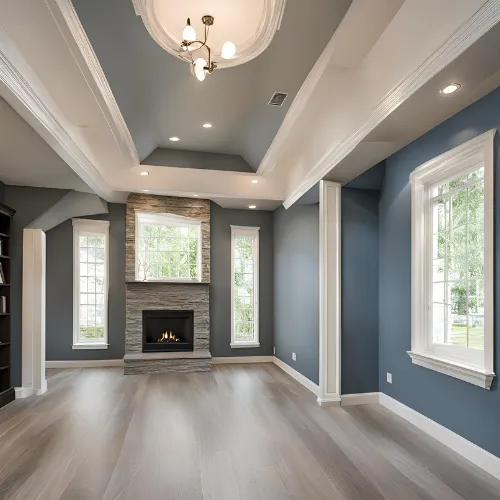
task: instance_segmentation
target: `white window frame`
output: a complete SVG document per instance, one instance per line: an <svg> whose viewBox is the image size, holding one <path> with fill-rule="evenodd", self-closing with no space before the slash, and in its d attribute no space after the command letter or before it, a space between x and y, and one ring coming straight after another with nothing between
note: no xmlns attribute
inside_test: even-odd
<svg viewBox="0 0 500 500"><path fill-rule="evenodd" d="M230 346L233 348L241 348L260 347L259 332L259 259L260 250L259 233L260 227L240 226L231 225L231 341ZM249 237L254 238L255 244L254 271L254 331L255 335L253 341L237 341L235 338L235 312L234 308L235 274L234 260L235 252L235 244L237 236Z"/></svg>
<svg viewBox="0 0 500 500"><path fill-rule="evenodd" d="M412 328L411 351L408 351L413 363L473 384L486 389L490 388L494 375L494 196L494 136L497 130L491 130L435 158L417 168L410 174L412 207L412 268L411 281L412 303ZM438 345L432 343L432 327L431 323L432 299L432 189L435 185L478 169L484 166L484 313L484 352L465 347Z"/></svg>
<svg viewBox="0 0 500 500"><path fill-rule="evenodd" d="M177 215L166 213L156 213L136 211L135 216L135 279L139 281L158 282L197 283L202 281L202 250L201 221ZM196 228L198 232L197 263L197 278L150 278L145 280L140 276L139 269L139 229L141 223L161 226L182 227L188 227Z"/></svg>
<svg viewBox="0 0 500 500"><path fill-rule="evenodd" d="M109 221L81 219L72 219L73 227L73 317L73 349L108 349L108 310L109 288ZM105 263L104 284L105 296L104 319L104 338L91 341L80 339L79 333L80 299L80 261L79 240L80 236L94 234L104 235L105 239Z"/></svg>

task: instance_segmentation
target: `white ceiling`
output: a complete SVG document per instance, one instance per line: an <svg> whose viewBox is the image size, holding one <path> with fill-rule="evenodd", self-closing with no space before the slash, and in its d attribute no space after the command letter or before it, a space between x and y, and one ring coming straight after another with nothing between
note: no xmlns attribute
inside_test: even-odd
<svg viewBox="0 0 500 500"><path fill-rule="evenodd" d="M494 47L500 47L500 25L496 25L447 67L418 90L367 136L356 149L326 175L324 179L342 182L349 181L380 161L397 151L480 98L500 86L500 60ZM458 92L448 95L443 95L438 92L451 82L458 82L463 86Z"/></svg>
<svg viewBox="0 0 500 500"><path fill-rule="evenodd" d="M54 151L4 100L0 97L0 180L6 184L13 185L68 189L72 189L84 192L93 192Z"/></svg>
<svg viewBox="0 0 500 500"><path fill-rule="evenodd" d="M150 36L128 0L74 0L78 13L69 0L0 2L0 95L71 167L65 174L76 172L97 194L108 201L122 201L130 191L168 195L205 197L231 208L244 208L254 204L269 211L284 202L288 207L325 176L346 182L498 85L496 73L500 68L494 56L499 43L496 25L500 20L498 0L355 0L328 43L328 31L334 32L338 17L332 26L321 7L336 10L338 3L321 0L313 0L319 11L310 8L313 2L288 0L282 27L266 52L245 65L221 70L200 83L189 74L188 65L164 51ZM240 151L256 165L259 157L266 153L256 173L173 167L169 165L140 165L140 158L171 134L181 136L178 149ZM31 156L27 166L15 168L23 183L40 186L38 154ZM463 89L445 101L435 93L444 80L463 78ZM295 87L285 108L270 108L265 104L273 90L290 91L284 85ZM309 36L317 25L324 40L314 47L315 56L298 63L311 45ZM50 187L59 187L64 176L49 179ZM325 49L304 82L305 76L326 43ZM206 121L214 123L213 129L202 129L201 124ZM150 175L139 176L146 169Z"/></svg>

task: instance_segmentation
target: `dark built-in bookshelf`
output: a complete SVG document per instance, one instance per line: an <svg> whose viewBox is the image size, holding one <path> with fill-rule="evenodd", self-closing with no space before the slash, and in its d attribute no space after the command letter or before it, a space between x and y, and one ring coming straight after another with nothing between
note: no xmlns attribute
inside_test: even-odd
<svg viewBox="0 0 500 500"><path fill-rule="evenodd" d="M11 382L11 319L10 315L11 305L10 298L11 294L10 290L11 266L11 242L10 238L11 232L11 221L15 211L9 207L0 203L0 262L1 266L0 279L0 408L11 402L15 399L14 389Z"/></svg>

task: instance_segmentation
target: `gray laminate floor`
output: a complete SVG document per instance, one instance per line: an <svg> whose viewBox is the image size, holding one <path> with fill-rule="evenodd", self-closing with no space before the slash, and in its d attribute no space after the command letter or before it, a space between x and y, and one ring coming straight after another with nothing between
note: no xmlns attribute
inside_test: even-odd
<svg viewBox="0 0 500 500"><path fill-rule="evenodd" d="M0 499L95 500L105 499L156 500L287 500L344 499L369 500L390 499L489 500L500 499L500 483L380 406L338 407L320 408L313 395L272 364L260 365L219 365L210 373L143 376L123 376L120 369L49 370L49 392L43 396L17 401L0 411Z"/></svg>

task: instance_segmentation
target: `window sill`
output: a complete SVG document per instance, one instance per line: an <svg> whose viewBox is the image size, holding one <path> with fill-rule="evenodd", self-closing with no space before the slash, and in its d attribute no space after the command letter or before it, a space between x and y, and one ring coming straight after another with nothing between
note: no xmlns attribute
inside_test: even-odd
<svg viewBox="0 0 500 500"><path fill-rule="evenodd" d="M231 348L245 348L260 347L260 342L233 342L230 344Z"/></svg>
<svg viewBox="0 0 500 500"><path fill-rule="evenodd" d="M73 344L72 347L73 350L84 350L88 349L89 350L104 349L108 349L109 344L103 343L81 343L79 344Z"/></svg>
<svg viewBox="0 0 500 500"><path fill-rule="evenodd" d="M489 390L496 373L487 371L482 369L446 359L437 357L427 353L408 351L408 355L412 358L412 363L438 372L461 380L488 390Z"/></svg>

